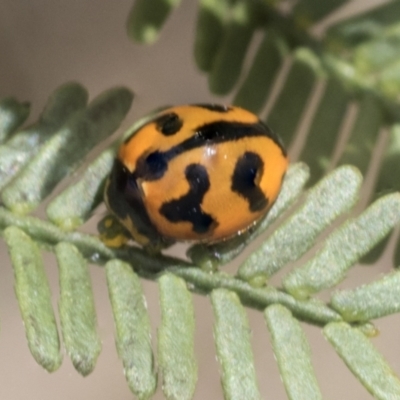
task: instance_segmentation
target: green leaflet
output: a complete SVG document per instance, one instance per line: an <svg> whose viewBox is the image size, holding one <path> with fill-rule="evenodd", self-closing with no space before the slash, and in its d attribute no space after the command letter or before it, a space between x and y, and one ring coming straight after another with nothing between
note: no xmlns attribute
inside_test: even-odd
<svg viewBox="0 0 400 400"><path fill-rule="evenodd" d="M0 143L2 143L17 129L23 124L28 117L30 109L30 104L26 102L20 104L15 98L10 97L0 100Z"/></svg>
<svg viewBox="0 0 400 400"><path fill-rule="evenodd" d="M113 146L112 148L106 150L89 165L85 171L81 179L75 184L70 186L54 199L51 201L46 210L48 218L62 229L68 231L75 229L86 221L90 216L93 211L103 200L103 193L105 177L111 169L115 156L115 150Z"/></svg>
<svg viewBox="0 0 400 400"><path fill-rule="evenodd" d="M357 70L364 74L380 73L381 71L386 69L388 65L396 65L398 61L400 48L399 43L399 33L398 29L388 29L384 34L373 40L364 42L364 43L358 46L354 54L354 65ZM393 90L394 92L399 89L395 84Z"/></svg>
<svg viewBox="0 0 400 400"><path fill-rule="evenodd" d="M389 142L381 163L376 185L375 192L379 194L387 192L387 191L400 190L400 162L399 164L400 156L400 124L395 124L391 126L389 133Z"/></svg>
<svg viewBox="0 0 400 400"><path fill-rule="evenodd" d="M311 351L305 335L299 323L286 308L280 305L274 305L267 308L264 312L264 316L271 335L273 350L279 366L281 376L290 400L301 400L305 399L310 400L323 398L319 389L311 361Z"/></svg>
<svg viewBox="0 0 400 400"><path fill-rule="evenodd" d="M326 16L333 11L341 6L347 0L332 0L328 1L316 2L313 0L301 0L295 4L293 11L294 17L297 24L301 27L305 29L311 27L312 24Z"/></svg>
<svg viewBox="0 0 400 400"><path fill-rule="evenodd" d="M127 25L127 31L129 36L133 39L146 44L150 44L154 42L158 39L159 33L163 25L173 8L179 6L181 0L140 0L135 1L128 18Z"/></svg>
<svg viewBox="0 0 400 400"><path fill-rule="evenodd" d="M296 268L283 279L283 287L296 298L305 298L324 289L332 287L344 279L349 268L354 265L359 258L365 254L377 243L385 237L392 228L400 222L400 194L396 193L381 198L374 203L357 218L348 220L327 238L324 245L314 258L307 262L304 266Z"/></svg>
<svg viewBox="0 0 400 400"><path fill-rule="evenodd" d="M199 69L203 71L210 71L217 53L220 47L223 37L225 24L229 15L232 0L221 0L217 2L213 0L199 0L199 5L196 34L194 46L194 58Z"/></svg>
<svg viewBox="0 0 400 400"><path fill-rule="evenodd" d="M87 109L73 115L63 127L49 140L43 145L35 156L9 185L3 189L1 194L4 204L15 213L24 214L29 212L36 208L40 203L53 189L59 182L63 178L76 167L85 155L97 144L115 131L130 108L133 96L129 90L124 88L114 88L100 95L91 103Z"/></svg>
<svg viewBox="0 0 400 400"><path fill-rule="evenodd" d="M332 158L339 131L349 103L350 97L341 83L342 82L332 78L327 80L324 94L315 113L313 121L300 157L310 167L311 175L309 185L315 184L327 171L331 163Z"/></svg>
<svg viewBox="0 0 400 400"><path fill-rule="evenodd" d="M326 338L332 345L338 354L369 392L378 400L390 400L400 398L400 381L393 371L380 354L373 346L369 339L361 332L357 329L351 327L343 322L341 323L331 323L326 326L323 331Z"/></svg>
<svg viewBox="0 0 400 400"><path fill-rule="evenodd" d="M379 75L377 86L382 92L384 94L390 99L397 100L397 96L400 90L400 75L399 71L400 65L400 60L396 59L396 60L382 70ZM399 53L400 48L396 48L397 53Z"/></svg>
<svg viewBox="0 0 400 400"><path fill-rule="evenodd" d="M163 390L164 394L168 400L180 399L192 399L197 381L197 363L194 354L194 340L195 322L192 296L186 287L186 283L182 279L170 274L163 274L159 280L161 316L161 324L158 331L158 346L159 366L163 381Z"/></svg>
<svg viewBox="0 0 400 400"><path fill-rule="evenodd" d="M339 291L333 294L330 302L331 306L343 316L344 320L351 322L366 321L395 313L400 311L400 271L396 271L382 277L382 278L368 284L358 287L353 290L345 290Z"/></svg>
<svg viewBox="0 0 400 400"><path fill-rule="evenodd" d="M380 164L379 173L376 182L374 191L375 193L375 197L385 194L391 191L399 191L400 187L400 181L399 177L400 171L400 125L395 124L390 127L389 134L389 141L387 147ZM361 262L371 264L376 262L383 252L388 242L390 235L385 238L360 260ZM394 265L399 265L398 259L395 255ZM397 246L397 251L400 251L400 241Z"/></svg>
<svg viewBox="0 0 400 400"><path fill-rule="evenodd" d="M249 400L261 398L256 379L253 356L249 334L250 330L245 311L240 302L238 296L234 293L224 289L217 289L212 292L211 297L215 317L214 332L217 354L222 370L222 382L225 398L228 400Z"/></svg>
<svg viewBox="0 0 400 400"><path fill-rule="evenodd" d="M150 399L156 389L157 380L154 368L154 363L151 345L151 328L145 300L139 278L133 271L129 264L116 260L111 260L106 265L106 275L110 299L113 311L114 319L116 330L116 346L124 367L124 372L129 386L133 393L141 400Z"/></svg>
<svg viewBox="0 0 400 400"><path fill-rule="evenodd" d="M241 86L234 99L233 104L237 105L258 114L262 109L269 95L278 73L288 52L287 45L282 38L278 37L271 32L266 32L263 40L258 49L254 60L245 80Z"/></svg>
<svg viewBox="0 0 400 400"><path fill-rule="evenodd" d="M4 232L4 237L8 247L14 269L15 281L15 290L19 305L22 318L24 322L25 330L29 348L33 356L38 363L51 373L60 367L62 360L62 356L60 352L60 344L56 322L52 305L50 288L45 273L43 263L39 249L33 240L17 227L9 227Z"/></svg>
<svg viewBox="0 0 400 400"><path fill-rule="evenodd" d="M257 26L257 20L260 16L256 9L257 2L250 2L246 0L238 0L231 5L230 14L230 18L227 22L216 54L213 60L208 79L210 90L215 93L220 94L227 94L233 87L237 81L241 71L247 48Z"/></svg>
<svg viewBox="0 0 400 400"><path fill-rule="evenodd" d="M86 106L88 98L88 94L85 88L76 83L67 83L56 89L49 98L45 107L39 118L38 122L16 133L4 144L0 146L0 190L12 179L31 158L39 150L40 146L44 143L62 127L67 120L77 112L83 110Z"/></svg>
<svg viewBox="0 0 400 400"><path fill-rule="evenodd" d="M92 372L96 364L97 358L101 350L101 341L97 331L97 321L94 302L93 295L87 263L76 247L68 243L59 243L55 249L59 267L59 277L60 290L59 311L61 324L61 328L66 350L75 368L84 376Z"/></svg>
<svg viewBox="0 0 400 400"><path fill-rule="evenodd" d="M313 245L318 234L324 229L338 216L352 207L357 199L362 178L357 170L349 166L345 166L335 170L322 180L315 186L311 188L303 205L294 215L276 229L272 234L241 266L238 271L238 277L248 281L264 277L264 280L271 276L291 261L297 260L302 255Z"/></svg>
<svg viewBox="0 0 400 400"><path fill-rule="evenodd" d="M374 96L370 94L366 94L361 100L357 117L348 142L339 161L339 164L346 164L350 163L359 168L362 174L366 173L371 157L372 152L375 145L376 139L383 122L383 114L378 102Z"/></svg>
<svg viewBox="0 0 400 400"><path fill-rule="evenodd" d="M340 48L342 51L345 46L353 47L367 40L372 39L381 35L385 27L389 26L398 22L398 17L400 10L400 4L396 1L391 1L387 3L363 13L354 16L332 26L327 32L327 42L334 42L336 49Z"/></svg>
<svg viewBox="0 0 400 400"><path fill-rule="evenodd" d="M312 91L318 77L322 77L322 71L319 60L315 54L306 48L300 48L295 52L293 62L283 87L267 119L268 125L281 136L285 144L290 144Z"/></svg>

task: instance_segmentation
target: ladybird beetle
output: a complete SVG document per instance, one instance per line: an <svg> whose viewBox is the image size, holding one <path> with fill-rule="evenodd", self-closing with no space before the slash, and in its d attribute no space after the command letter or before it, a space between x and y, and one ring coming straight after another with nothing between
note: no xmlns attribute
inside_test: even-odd
<svg viewBox="0 0 400 400"><path fill-rule="evenodd" d="M287 154L279 138L255 115L239 107L207 104L181 106L165 109L132 133L121 145L105 189L105 201L109 209L131 234L134 240L145 247L159 249L176 241L197 241L212 243L225 240L243 232L256 223L268 210L277 198L288 163Z"/></svg>

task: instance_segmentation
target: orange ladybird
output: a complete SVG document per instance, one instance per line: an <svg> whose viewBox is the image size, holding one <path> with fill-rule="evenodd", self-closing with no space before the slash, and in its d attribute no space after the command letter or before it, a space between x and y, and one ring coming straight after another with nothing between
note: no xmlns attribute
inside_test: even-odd
<svg viewBox="0 0 400 400"><path fill-rule="evenodd" d="M109 209L127 229L135 241L144 246L161 248L176 241L199 241L210 243L226 240L246 230L264 216L277 197L288 165L287 154L279 138L255 114L238 107L207 104L181 106L165 109L130 135L121 145L105 190L105 200Z"/></svg>

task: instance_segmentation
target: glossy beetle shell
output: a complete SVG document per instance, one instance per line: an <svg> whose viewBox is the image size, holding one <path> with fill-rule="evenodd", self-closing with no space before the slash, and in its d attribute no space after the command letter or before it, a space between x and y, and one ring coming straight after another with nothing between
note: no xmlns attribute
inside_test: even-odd
<svg viewBox="0 0 400 400"><path fill-rule="evenodd" d="M164 110L128 137L120 147L112 172L106 186L105 197L108 207L126 227L136 241L143 245L154 245L163 240L192 240L208 242L215 242L227 239L247 229L263 216L277 198L288 163L286 152L279 138L255 115L239 107L212 105L186 105Z"/></svg>

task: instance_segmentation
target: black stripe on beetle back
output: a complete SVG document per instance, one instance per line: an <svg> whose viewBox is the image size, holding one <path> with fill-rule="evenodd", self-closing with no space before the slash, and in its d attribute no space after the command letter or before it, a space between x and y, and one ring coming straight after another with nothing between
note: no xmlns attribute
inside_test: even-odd
<svg viewBox="0 0 400 400"><path fill-rule="evenodd" d="M217 223L212 217L201 209L201 205L204 196L209 189L210 183L207 171L205 167L199 164L189 164L185 170L185 176L189 184L190 189L187 193L178 199L172 200L163 204L160 209L160 213L171 222L175 223L182 222L189 222L193 225L192 230L199 234L204 234L216 227Z"/></svg>
<svg viewBox="0 0 400 400"><path fill-rule="evenodd" d="M137 162L134 174L136 178L141 178L147 180L156 180L161 178L168 169L168 164L172 159L185 152L199 147L231 141L236 141L246 137L260 137L264 136L272 139L282 150L282 154L287 155L279 140L261 121L253 124L235 122L221 121L217 121L203 126L197 129L193 136L172 147L168 150L164 152L156 151L142 156Z"/></svg>
<svg viewBox="0 0 400 400"><path fill-rule="evenodd" d="M232 107L216 104L198 103L200 104L193 104L192 106L198 107L206 109L210 111L216 111L214 112L224 113L228 112L232 110Z"/></svg>
<svg viewBox="0 0 400 400"><path fill-rule="evenodd" d="M222 143L222 142L239 140L246 137L250 137L265 136L271 138L271 131L261 121L253 124L227 121L215 121L217 122L210 123L198 128L193 137L188 139L180 144L182 146L188 149L200 146L208 142L212 144Z"/></svg>
<svg viewBox="0 0 400 400"><path fill-rule="evenodd" d="M169 112L171 113L164 114L158 117L153 121L156 125L156 129L165 136L170 136L175 134L180 131L183 125L183 122L175 112Z"/></svg>
<svg viewBox="0 0 400 400"><path fill-rule="evenodd" d="M231 189L246 199L249 204L249 208L251 212L258 212L263 210L268 204L268 200L260 188L255 181L257 176L262 177L264 166L262 159L256 153L250 152L246 152L237 160L232 178Z"/></svg>

